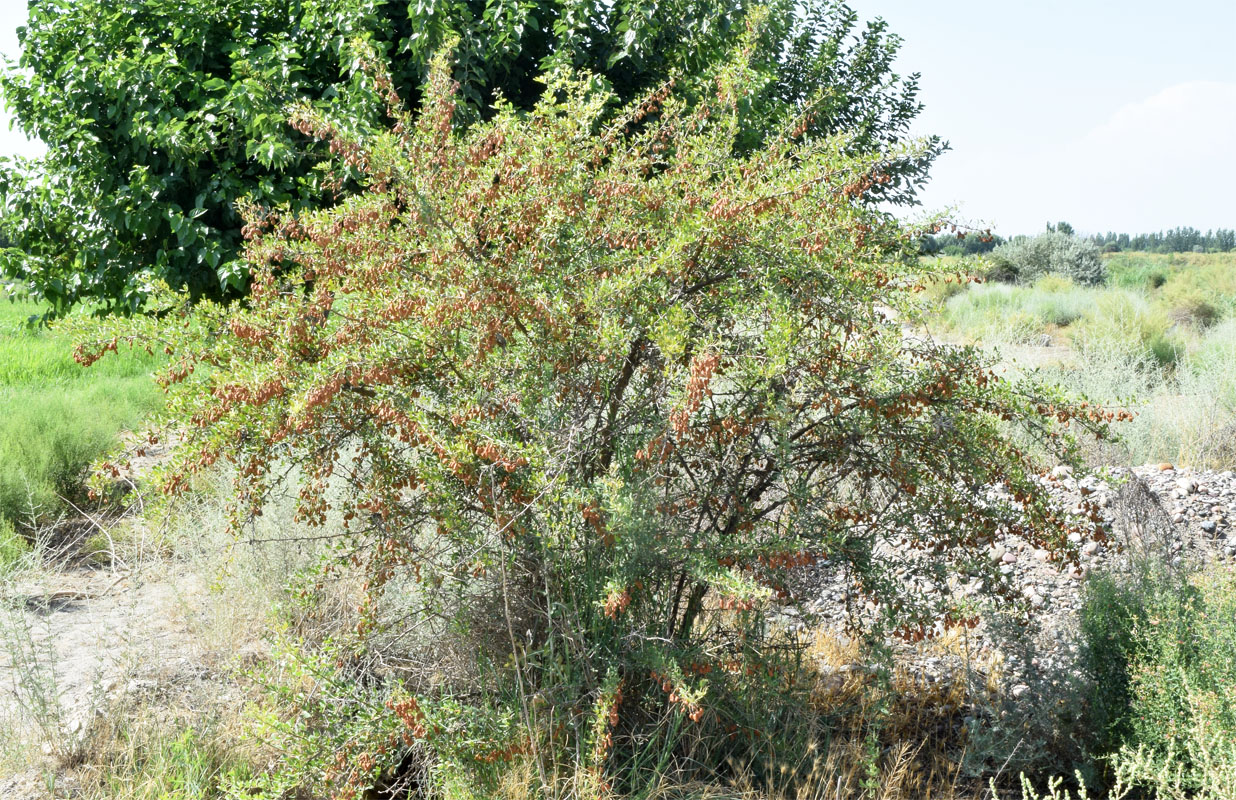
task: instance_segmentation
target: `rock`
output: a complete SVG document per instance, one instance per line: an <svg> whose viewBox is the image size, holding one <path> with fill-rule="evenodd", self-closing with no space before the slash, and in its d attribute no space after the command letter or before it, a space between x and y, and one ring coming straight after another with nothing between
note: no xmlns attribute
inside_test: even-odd
<svg viewBox="0 0 1236 800"><path fill-rule="evenodd" d="M1048 550L1040 548L1035 550L1034 556L1038 561L1046 563L1050 560L1050 553Z"/></svg>
<svg viewBox="0 0 1236 800"><path fill-rule="evenodd" d="M1094 556L1099 552L1101 545L1097 542L1089 542L1083 546L1082 551L1083 555L1088 556Z"/></svg>
<svg viewBox="0 0 1236 800"><path fill-rule="evenodd" d="M1069 477L1071 477L1073 473L1072 467L1065 465L1060 465L1053 468L1050 473L1051 477L1058 479Z"/></svg>
<svg viewBox="0 0 1236 800"><path fill-rule="evenodd" d="M1162 472L1163 471L1169 471L1174 470L1174 465L1165 462L1158 465L1158 470Z"/></svg>
<svg viewBox="0 0 1236 800"><path fill-rule="evenodd" d="M1017 562L1018 558L1017 554L1013 552L1006 552L1002 556L1002 560L1004 564L1011 565Z"/></svg>
<svg viewBox="0 0 1236 800"><path fill-rule="evenodd" d="M993 563L1001 563L1007 552L1006 548L1000 545L996 545L991 548L989 554L990 558Z"/></svg>
<svg viewBox="0 0 1236 800"><path fill-rule="evenodd" d="M1078 532L1073 532L1068 535L1068 541L1073 544L1080 544L1082 540L1082 535Z"/></svg>
<svg viewBox="0 0 1236 800"><path fill-rule="evenodd" d="M1212 534L1216 532L1217 526L1216 522L1212 520L1208 520L1201 523L1201 527L1202 531L1208 534Z"/></svg>
<svg viewBox="0 0 1236 800"><path fill-rule="evenodd" d="M1021 683L1014 685L1011 689L1011 694L1014 699L1018 699L1028 693L1030 687L1026 684Z"/></svg>

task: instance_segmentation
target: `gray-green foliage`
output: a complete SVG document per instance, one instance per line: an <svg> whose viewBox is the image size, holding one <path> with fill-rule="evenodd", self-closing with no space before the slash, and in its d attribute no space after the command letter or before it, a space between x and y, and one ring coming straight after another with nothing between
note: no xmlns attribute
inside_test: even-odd
<svg viewBox="0 0 1236 800"><path fill-rule="evenodd" d="M994 250L991 255L997 277L1030 284L1043 275L1053 273L1064 275L1081 285L1100 285L1106 281L1106 270L1100 258L1099 249L1093 242L1060 232L1050 232L1034 237L1018 237Z"/></svg>

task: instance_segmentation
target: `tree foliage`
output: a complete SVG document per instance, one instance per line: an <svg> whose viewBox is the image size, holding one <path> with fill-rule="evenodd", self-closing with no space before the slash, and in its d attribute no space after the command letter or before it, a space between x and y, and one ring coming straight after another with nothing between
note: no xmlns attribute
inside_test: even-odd
<svg viewBox="0 0 1236 800"><path fill-rule="evenodd" d="M1095 235L1089 238L1106 252L1130 251L1128 250L1161 253L1204 252L1229 252L1236 248L1236 230L1222 228L1203 231L1190 227L1181 227L1147 234L1108 233Z"/></svg>
<svg viewBox="0 0 1236 800"><path fill-rule="evenodd" d="M880 315L884 305L907 309L917 275L893 254L911 249L921 232L901 230L868 202L895 164L919 151L855 156L846 137L815 137L797 120L750 152L735 153L762 77L749 59L757 29L737 56L713 71L711 94L686 101L667 86L611 114L614 94L591 75L556 74L529 115L501 103L491 121L458 126L462 100L442 58L418 114L402 111L390 82L377 73L392 131L358 136L302 104L293 125L363 175L362 188L327 210L245 212L253 291L246 305L163 303L161 315L101 322L78 352L86 363L125 343L168 349L169 418L185 436L163 478L173 493L216 463L234 467L238 527L287 479L299 488L300 516L340 539L338 570L353 565L366 576L367 618L353 647L366 648L394 624L410 665L382 706L327 704L289 720L288 747L314 743L332 753L328 766L293 777L352 792L412 752L479 784L518 754L545 768L562 753L602 784L630 787L649 747L679 758L686 743L775 736L776 698L791 690L794 643L763 623L769 604L798 602L788 571L810 564L843 572L877 611L851 621L917 638L968 619L947 578L961 570L987 575L992 590L1013 593L984 555L995 536L1011 533L1069 558L1068 532L1090 528L1049 505L1028 442L1070 459L1065 428L1100 429L1104 413L994 375L977 352L904 337ZM441 676L439 666L461 647L479 674ZM990 486L1004 486L1012 499L975 502Z"/></svg>
<svg viewBox="0 0 1236 800"><path fill-rule="evenodd" d="M140 308L152 278L216 301L247 292L249 274L241 254L239 200L296 210L328 206L343 175L328 178L315 170L325 151L285 125L287 105L306 102L346 126L373 131L384 123L381 101L356 69L357 52L372 46L389 62L396 89L416 106L429 55L448 38L457 42L453 77L458 83L461 122L489 115L499 95L521 110L533 107L544 88L538 77L547 69L588 69L623 103L678 74L684 96L707 90L693 78L732 47L750 7L734 0L623 0L619 3L534 0L497 4L478 0L216 0L32 0L20 62L0 77L0 89L22 130L47 142L49 152L41 164L6 169L0 182L4 204L2 231L13 244L4 253L2 269L62 310L86 299L123 312ZM851 132L850 147L871 153L898 144L918 111L916 75L901 79L890 66L900 42L879 20L859 29L857 15L840 2L774 0L769 23L752 47L752 62L762 74L736 146L750 149L810 100L815 113L807 124L814 133ZM942 144L935 140L889 166L890 181L876 188L872 196L908 203Z"/></svg>

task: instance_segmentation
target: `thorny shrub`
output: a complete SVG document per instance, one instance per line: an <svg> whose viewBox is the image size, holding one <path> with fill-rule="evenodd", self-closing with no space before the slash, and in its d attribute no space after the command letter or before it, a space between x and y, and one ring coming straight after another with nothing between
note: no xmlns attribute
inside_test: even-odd
<svg viewBox="0 0 1236 800"><path fill-rule="evenodd" d="M430 786L471 786L483 796L505 762L530 758L545 792L555 791L566 763L580 794L631 790L675 769L768 745L795 686L798 643L763 623L768 604L799 601L783 578L794 568L829 558L878 611L851 623L916 639L971 621L948 593L914 590L916 576L940 584L956 569L987 574L991 589L1016 597L983 556L995 536L1012 533L1071 560L1070 531L1096 532L1091 520L1061 516L1034 479L1042 468L1009 432L1018 427L1054 456L1073 461L1072 430L1102 431L1110 415L1039 386L1000 379L978 351L902 337L885 308L908 310L925 276L901 258L924 231L902 229L867 200L899 153L854 158L841 139L805 139L802 121L749 156L734 156L733 140L757 82L741 51L713 76L714 95L688 108L669 85L621 111L588 75L551 75L544 101L526 115L500 104L492 121L460 129L446 56L437 58L419 115L405 112L384 78L393 130L363 141L304 109L291 116L297 129L325 140L341 162L366 176L364 187L328 210L300 214L248 207L247 254L257 277L245 306L183 306L165 296L162 315L102 325L78 352L85 363L126 342L168 351L169 420L184 437L162 479L171 494L220 461L236 468L234 525L256 516L283 474L299 475L300 516L338 539L336 566L363 570L366 598L351 652L317 662L346 672L391 625L413 655L384 660L387 706L332 701L287 723L328 719L337 737L288 736L334 750L300 777L323 790L354 796L416 752ZM434 659L468 641L472 672L442 674ZM1004 485L1015 502L980 501L991 485Z"/></svg>

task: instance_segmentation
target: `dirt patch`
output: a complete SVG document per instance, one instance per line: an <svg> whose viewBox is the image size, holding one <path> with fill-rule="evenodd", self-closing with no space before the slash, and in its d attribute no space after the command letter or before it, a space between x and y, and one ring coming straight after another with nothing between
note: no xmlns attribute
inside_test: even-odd
<svg viewBox="0 0 1236 800"><path fill-rule="evenodd" d="M96 717L119 697L138 692L149 684L200 678L207 670L205 654L193 635L193 615L203 609L206 586L195 576L176 572L116 575L109 571L81 569L50 573L37 580L18 581L5 588L0 665L0 717L10 741L26 742L30 750L71 762L73 748L86 740Z"/></svg>

